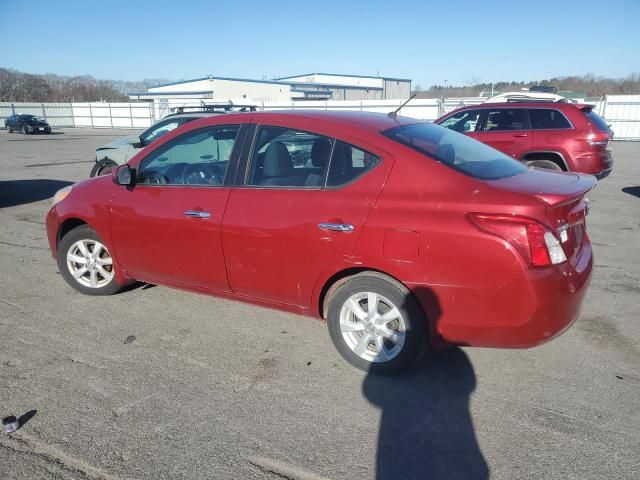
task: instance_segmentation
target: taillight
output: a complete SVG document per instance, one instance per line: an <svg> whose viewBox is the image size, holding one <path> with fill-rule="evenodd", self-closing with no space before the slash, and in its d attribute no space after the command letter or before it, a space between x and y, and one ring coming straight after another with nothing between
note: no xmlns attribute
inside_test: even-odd
<svg viewBox="0 0 640 480"><path fill-rule="evenodd" d="M475 227L484 232L502 238L514 246L526 261L533 267L541 267L563 263L567 260L565 253L560 242L549 228L534 220L522 216L475 213L468 213L468 217Z"/></svg>
<svg viewBox="0 0 640 480"><path fill-rule="evenodd" d="M609 134L605 133L592 133L587 136L587 143L591 146L597 146L606 147L609 142Z"/></svg>

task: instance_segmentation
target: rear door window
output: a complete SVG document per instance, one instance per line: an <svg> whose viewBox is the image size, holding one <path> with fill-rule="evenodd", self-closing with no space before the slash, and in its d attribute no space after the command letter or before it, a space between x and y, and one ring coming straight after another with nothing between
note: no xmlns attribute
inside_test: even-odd
<svg viewBox="0 0 640 480"><path fill-rule="evenodd" d="M528 110L531 128L535 130L552 129L567 129L571 128L571 125L564 115L560 111L553 109L534 108Z"/></svg>
<svg viewBox="0 0 640 480"><path fill-rule="evenodd" d="M526 110L522 108L513 109L505 108L499 108L495 109L487 109L487 117L484 131L488 132L495 131L506 131L523 130L528 129Z"/></svg>
<svg viewBox="0 0 640 480"><path fill-rule="evenodd" d="M261 126L256 137L247 185L266 187L323 187L331 152L333 148L333 139L322 135L283 127L269 126Z"/></svg>

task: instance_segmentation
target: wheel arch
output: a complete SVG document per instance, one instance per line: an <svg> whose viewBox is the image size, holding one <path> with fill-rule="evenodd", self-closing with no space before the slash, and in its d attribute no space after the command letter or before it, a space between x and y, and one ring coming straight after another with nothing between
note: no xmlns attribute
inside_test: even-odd
<svg viewBox="0 0 640 480"><path fill-rule="evenodd" d="M382 270L373 267L355 266L349 266L336 271L323 282L321 287L316 305L316 312L322 319L326 319L326 313L328 309L328 304L338 288L352 277L363 272L374 272L384 275L397 282L406 288L411 292L410 287L396 277Z"/></svg>
<svg viewBox="0 0 640 480"><path fill-rule="evenodd" d="M520 161L537 160L548 160L553 162L557 164L564 171L569 171L569 167L564 155L558 151L536 150L525 153L521 158Z"/></svg>
<svg viewBox="0 0 640 480"><path fill-rule="evenodd" d="M56 240L56 251L59 246L60 242L65 235L75 228L79 226L85 225L89 225L86 221L80 218L75 217L71 217L64 220L59 226L57 235Z"/></svg>

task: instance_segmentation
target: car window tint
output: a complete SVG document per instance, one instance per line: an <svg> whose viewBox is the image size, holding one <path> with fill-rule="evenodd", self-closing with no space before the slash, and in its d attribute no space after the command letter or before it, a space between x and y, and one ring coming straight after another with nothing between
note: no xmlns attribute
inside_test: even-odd
<svg viewBox="0 0 640 480"><path fill-rule="evenodd" d="M335 144L331 158L327 183L327 187L335 187L347 184L370 171L381 162L380 158L363 150L341 141L337 140Z"/></svg>
<svg viewBox="0 0 640 480"><path fill-rule="evenodd" d="M465 111L458 112L438 124L444 127L461 133L474 132L479 128L479 118L482 110L467 110Z"/></svg>
<svg viewBox="0 0 640 480"><path fill-rule="evenodd" d="M181 185L222 185L239 127L234 125L208 128L194 131L183 135L150 154L141 164L138 180L142 184Z"/></svg>
<svg viewBox="0 0 640 480"><path fill-rule="evenodd" d="M559 111L554 109L537 109L529 109L529 117L532 129L562 129L571 128L570 124L563 114Z"/></svg>
<svg viewBox="0 0 640 480"><path fill-rule="evenodd" d="M166 123L163 123L145 133L141 138L143 145L147 145L169 132L173 130L178 127L181 123L181 121L177 119Z"/></svg>
<svg viewBox="0 0 640 480"><path fill-rule="evenodd" d="M527 167L499 151L469 137L434 124L419 123L396 127L383 132L384 135L445 165L475 178L484 179L496 179L514 176L527 171Z"/></svg>
<svg viewBox="0 0 640 480"><path fill-rule="evenodd" d="M485 131L522 130L526 128L526 109L491 109L487 111L487 117Z"/></svg>
<svg viewBox="0 0 640 480"><path fill-rule="evenodd" d="M317 134L282 127L264 126L259 129L254 147L249 176L247 184L254 186L277 187L323 187L327 167L333 146L333 139Z"/></svg>

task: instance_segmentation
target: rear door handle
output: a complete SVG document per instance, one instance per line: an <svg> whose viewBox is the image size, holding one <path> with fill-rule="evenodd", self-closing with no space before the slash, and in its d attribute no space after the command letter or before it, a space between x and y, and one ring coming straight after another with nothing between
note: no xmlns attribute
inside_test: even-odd
<svg viewBox="0 0 640 480"><path fill-rule="evenodd" d="M211 214L209 212L199 211L194 211L190 210L184 212L184 215L189 217L205 219L210 218Z"/></svg>
<svg viewBox="0 0 640 480"><path fill-rule="evenodd" d="M327 223L318 223L318 228L322 230L326 230L344 232L351 232L354 230L354 226L350 224Z"/></svg>
<svg viewBox="0 0 640 480"><path fill-rule="evenodd" d="M517 137L526 137L529 135L527 134L515 134L512 136Z"/></svg>

